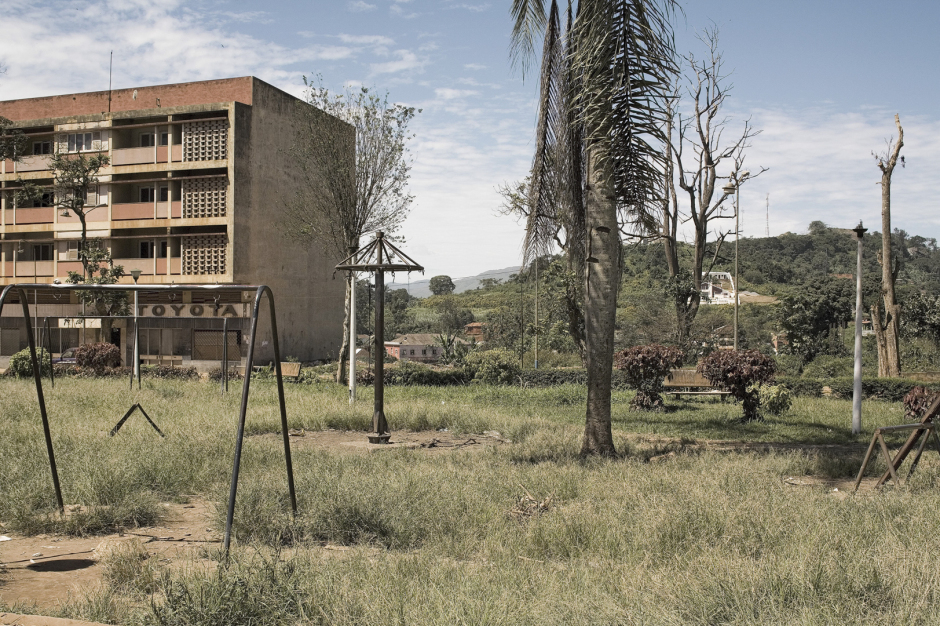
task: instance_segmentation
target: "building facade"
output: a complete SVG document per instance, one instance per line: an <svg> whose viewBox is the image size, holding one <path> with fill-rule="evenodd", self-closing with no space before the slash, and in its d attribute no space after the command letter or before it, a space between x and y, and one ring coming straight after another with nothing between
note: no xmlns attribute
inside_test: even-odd
<svg viewBox="0 0 940 626"><path fill-rule="evenodd" d="M100 238L117 265L141 271L140 284L267 284L274 291L282 355L311 361L336 356L342 337L344 283L332 275L337 258L327 244L302 246L289 242L279 228L278 209L299 182L299 167L289 153L295 136L306 125L306 103L254 77L238 78L36 98L0 102L0 115L29 137L29 154L0 163L0 284L65 282L69 271L82 272L78 249L82 229L77 216L56 209L51 195L19 207L13 191L25 181L51 188L51 154L107 154L111 163L99 173L99 183L86 200L88 238ZM229 318L229 343L244 347L252 294L235 294L218 299L195 292L157 295L141 295L141 352L146 360L174 357L171 361L215 360L221 351L223 318ZM129 353L125 320L114 320L106 338L98 328L75 328L74 318L83 312L77 298L40 290L29 295L31 313L41 325L46 318L53 329L53 353L92 339L117 342ZM27 345L21 307L6 306L0 320L0 356L6 357ZM354 163L355 136L352 127L323 113L316 118L347 146ZM259 326L260 359L272 356L266 303Z"/></svg>

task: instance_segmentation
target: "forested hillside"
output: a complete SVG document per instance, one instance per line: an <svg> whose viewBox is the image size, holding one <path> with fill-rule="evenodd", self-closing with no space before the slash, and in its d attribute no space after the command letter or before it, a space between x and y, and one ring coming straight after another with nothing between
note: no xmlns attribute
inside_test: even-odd
<svg viewBox="0 0 940 626"><path fill-rule="evenodd" d="M851 344L850 323L854 321L856 240L852 230L830 228L821 222L812 222L806 234L786 233L777 237L741 239L739 246L740 288L776 297L776 303L760 305L742 304L739 319L739 345L774 354L773 337L787 337L787 344L778 344L779 351L793 353L803 367L818 356L845 357ZM577 332L564 296L578 283L559 256L538 259L538 324L535 315L536 287L534 263L505 281L493 280L467 292L412 299L403 289L389 293L385 336L408 332L431 332L446 337L458 334L469 321L484 322L486 343L515 350L528 365L534 360L535 337L539 335L540 365L579 363ZM896 231L892 236L902 262L897 287L904 310L903 320L905 369L940 369L937 346L940 339L940 251L935 240ZM662 244L652 241L624 247L624 277L619 300L617 347L651 343L675 344L675 315L673 295L679 287L669 280ZM688 345L682 346L690 363L714 347L732 341L732 305L709 305L700 307ZM880 233L870 232L864 237L864 286L865 312L880 292ZM715 257L713 270L733 271L734 242L725 242ZM359 299L360 332L371 332L370 292L363 287ZM692 254L687 247L681 253Z"/></svg>

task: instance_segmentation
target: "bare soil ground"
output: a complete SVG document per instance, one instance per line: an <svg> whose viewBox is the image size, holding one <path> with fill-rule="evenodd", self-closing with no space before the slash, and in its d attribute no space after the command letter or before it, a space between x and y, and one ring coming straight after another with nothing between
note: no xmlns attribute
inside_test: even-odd
<svg viewBox="0 0 940 626"><path fill-rule="evenodd" d="M104 536L80 537L40 535L25 536L7 531L0 525L0 534L10 538L0 542L0 601L11 607L14 603L33 604L39 610L53 608L68 598L100 583L102 578L102 570L95 551L117 542L140 540L150 556L169 566L203 560L210 567L207 550L219 546L222 534L212 526L218 518L213 504L195 498L187 504L165 503L166 513L162 525L135 529ZM379 453L402 448L423 450L430 454L446 454L457 450L482 451L489 447L511 444L497 432L457 436L447 431L393 432L390 445L369 444L365 433L335 430L319 431L291 430L291 448L315 448L359 454ZM637 434L629 439L638 448L667 450L650 458L650 463L668 463L680 454L708 450L735 452L789 450L851 451L855 449L844 446L755 443L718 441L699 441L690 444L674 439ZM800 476L783 478L784 483L795 488L824 487L836 497L846 497L853 492L854 480ZM56 623L17 621L0 612L0 624ZM871 491L877 479L865 478L859 491ZM259 436L279 439L279 435L268 434ZM343 549L335 546L323 546L327 550Z"/></svg>

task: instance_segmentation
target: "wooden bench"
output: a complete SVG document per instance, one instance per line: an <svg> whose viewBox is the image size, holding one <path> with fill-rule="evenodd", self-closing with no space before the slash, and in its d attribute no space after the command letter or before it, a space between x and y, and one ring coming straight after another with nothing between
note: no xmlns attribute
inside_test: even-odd
<svg viewBox="0 0 940 626"><path fill-rule="evenodd" d="M674 369L665 378L663 384L664 392L676 397L683 396L693 396L718 397L723 400L726 396L731 395L729 391L714 388L712 384L701 374L695 370L689 369Z"/></svg>
<svg viewBox="0 0 940 626"><path fill-rule="evenodd" d="M282 379L295 382L299 381L300 373L302 365L300 362L281 362L281 369ZM258 373L266 370L270 372L271 376L276 376L273 361L266 366L262 365L255 365L252 367L253 373ZM244 367L240 366L236 368L240 374L244 375Z"/></svg>

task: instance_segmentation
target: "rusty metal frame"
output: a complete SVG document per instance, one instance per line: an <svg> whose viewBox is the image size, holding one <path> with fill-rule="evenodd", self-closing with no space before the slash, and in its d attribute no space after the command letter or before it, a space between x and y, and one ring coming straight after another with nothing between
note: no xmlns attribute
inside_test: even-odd
<svg viewBox="0 0 940 626"><path fill-rule="evenodd" d="M9 293L15 290L22 306L28 338L38 401L57 503L60 512L64 512L64 506L51 436L48 415L43 390L41 372L37 358L36 340L33 334L26 289L34 289L67 291L176 292L184 291L207 292L235 292L254 291L255 295L252 309L249 345L241 399L224 537L224 552L229 551L248 404L248 400L261 299L266 295L270 306L271 327L274 358L289 495L293 514L297 513L297 505L289 439L274 298L271 289L265 285L192 285L188 284L156 285L12 284L5 287L0 294L0 314Z"/></svg>
<svg viewBox="0 0 940 626"><path fill-rule="evenodd" d="M902 431L915 431L911 434L923 435L906 478L908 481L917 467L928 440L932 434L938 453L940 453L940 440L935 429L936 424L932 422L923 422L921 423L899 425L876 428L860 469L854 487L853 492L857 491L862 480L865 470L875 455L874 451L877 444L881 450L888 468L888 474L894 481L896 486L900 487L901 483L897 471L910 450L901 449L893 459L884 438L884 434ZM884 481L880 480L876 486L881 486Z"/></svg>

